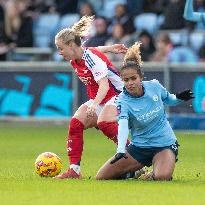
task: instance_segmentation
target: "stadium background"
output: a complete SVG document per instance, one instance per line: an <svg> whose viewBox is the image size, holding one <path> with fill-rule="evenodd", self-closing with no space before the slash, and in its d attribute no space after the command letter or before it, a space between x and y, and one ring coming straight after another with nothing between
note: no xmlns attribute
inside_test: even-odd
<svg viewBox="0 0 205 205"><path fill-rule="evenodd" d="M204 158L205 136L204 132L205 126L205 86L204 41L205 33L203 23L192 23L186 21L182 18L185 0L48 0L0 0L0 124L0 197L1 205L67 204L84 205L102 205L106 204L119 205L130 204L151 205L182 205L205 204L205 167ZM179 155L179 160L176 164L173 180L168 182L162 182L137 180L95 181L95 175L104 162L115 153L116 147L99 131L95 129L89 129L84 132L84 147L83 158L81 163L83 180L67 180L57 181L50 178L41 178L35 173L34 164L36 158L41 152L50 151L61 157L63 164L63 171L67 170L68 160L66 151L67 129L69 118L81 103L85 101L87 96L84 87L70 69L70 65L58 56L54 44L54 35L63 27L70 26L82 16L81 6L87 1L94 7L96 16L104 16L109 22L108 33L95 35L97 24L101 28L104 21L100 18L91 30L91 35L85 39L85 44L97 43L99 45L114 43L125 43L128 47L136 40L143 40L142 51L146 79L157 78L170 92L176 92L188 88L192 88L195 94L195 101L169 109L169 119L174 129L183 129L183 131L174 131L180 144ZM132 17L135 31L130 30L131 34L121 35L122 28L119 24L115 25L114 9L118 3L126 4L128 8L126 15L120 18L122 25L127 15ZM205 10L204 1L195 0L194 10L203 12ZM122 56L111 55L114 64L119 67ZM114 27L117 31L113 37L112 30L112 19ZM163 22L167 22L170 27L162 28ZM150 35L153 39L153 45L149 43ZM82 9L85 15L90 9ZM133 24L125 22L125 26ZM20 29L19 25L24 25Z"/></svg>
<svg viewBox="0 0 205 205"><path fill-rule="evenodd" d="M142 41L142 58L144 62L145 80L156 78L171 92L175 93L183 89L192 88L195 94L195 99L191 102L169 109L170 121L174 129L205 129L205 56L205 27L202 22L196 23L187 21L183 18L184 0L141 0L137 1L127 0L94 1L90 0L68 0L62 1L54 0L44 1L38 0L34 1L24 0L1 0L0 5L0 25L2 29L0 35L0 113L0 120L24 119L31 118L38 120L42 118L56 120L69 118L80 104L87 99L86 91L81 82L76 79L71 70L69 63L65 63L57 53L54 43L54 35L63 28L70 26L83 15L91 15L95 14L96 18L91 30L91 34L84 39L84 46L110 45L114 43L123 43L129 47L137 40ZM194 4L195 11L205 11L205 0L196 0ZM112 55L107 55L119 69L123 55ZM19 24L15 24L15 18L19 19Z"/></svg>

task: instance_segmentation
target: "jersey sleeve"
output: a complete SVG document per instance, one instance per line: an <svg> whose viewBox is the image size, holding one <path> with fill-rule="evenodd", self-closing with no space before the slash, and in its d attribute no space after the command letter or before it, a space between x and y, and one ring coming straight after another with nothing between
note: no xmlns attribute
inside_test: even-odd
<svg viewBox="0 0 205 205"><path fill-rule="evenodd" d="M100 53L99 55L95 54L91 51L88 48L85 52L84 56L85 64L92 73L95 81L96 81L96 82L105 77L107 77L108 73L108 68L106 62L104 62L100 57Z"/></svg>
<svg viewBox="0 0 205 205"><path fill-rule="evenodd" d="M129 118L128 113L128 109L126 104L123 100L123 97L119 96L117 100L117 105L118 117L118 121L121 119L126 119L128 120Z"/></svg>
<svg viewBox="0 0 205 205"><path fill-rule="evenodd" d="M155 80L153 81L157 87L157 90L159 90L161 95L161 98L164 104L171 106L174 106L179 104L183 102L175 97L177 96L174 94L169 93L166 88L161 85L158 80Z"/></svg>
<svg viewBox="0 0 205 205"><path fill-rule="evenodd" d="M120 94L117 98L116 105L117 103L118 119L118 134L117 139L118 137L118 142L117 153L125 153L125 149L129 133L129 123L128 118L129 120L128 113L128 108L124 100L123 95L124 94Z"/></svg>
<svg viewBox="0 0 205 205"><path fill-rule="evenodd" d="M117 139L118 137L118 142L117 153L125 153L125 149L128 137L129 131L128 124L128 120L126 119L120 119L118 122L118 134Z"/></svg>

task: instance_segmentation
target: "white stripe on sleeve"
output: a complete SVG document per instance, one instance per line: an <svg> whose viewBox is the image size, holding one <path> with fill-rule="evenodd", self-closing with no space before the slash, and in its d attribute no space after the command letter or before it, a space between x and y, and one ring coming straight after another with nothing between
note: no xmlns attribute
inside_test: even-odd
<svg viewBox="0 0 205 205"><path fill-rule="evenodd" d="M118 122L119 126L118 124L118 142L117 153L125 153L125 149L128 137L129 131L128 124L128 120L126 119L120 119Z"/></svg>

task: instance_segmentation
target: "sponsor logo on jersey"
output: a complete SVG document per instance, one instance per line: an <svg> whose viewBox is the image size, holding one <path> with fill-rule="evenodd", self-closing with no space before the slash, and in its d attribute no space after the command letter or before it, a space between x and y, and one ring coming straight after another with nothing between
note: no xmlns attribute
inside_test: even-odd
<svg viewBox="0 0 205 205"><path fill-rule="evenodd" d="M158 116L159 111L163 108L160 106L159 106L149 112L146 113L142 115L137 116L137 120L140 121L148 122L146 121L153 119Z"/></svg>
<svg viewBox="0 0 205 205"><path fill-rule="evenodd" d="M87 85L91 84L91 80L92 78L88 76L89 77L78 76L81 81L86 85Z"/></svg>

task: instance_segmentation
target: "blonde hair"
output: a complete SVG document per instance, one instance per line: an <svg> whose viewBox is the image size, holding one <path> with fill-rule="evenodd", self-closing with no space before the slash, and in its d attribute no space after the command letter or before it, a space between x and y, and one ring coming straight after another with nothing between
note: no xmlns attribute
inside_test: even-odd
<svg viewBox="0 0 205 205"><path fill-rule="evenodd" d="M136 42L135 44L128 49L124 57L124 59L123 63L125 64L130 61L133 61L140 66L144 63L142 61L141 58L140 48L141 42Z"/></svg>
<svg viewBox="0 0 205 205"><path fill-rule="evenodd" d="M141 71L141 67L143 63L143 62L141 58L140 48L141 42L135 42L135 44L128 49L124 57L123 64L123 65L120 71L122 71L128 68L132 68L138 71L137 72L142 78L143 76L144 75L142 69Z"/></svg>
<svg viewBox="0 0 205 205"><path fill-rule="evenodd" d="M55 37L55 40L60 39L64 42L62 43L68 43L73 40L74 42L77 39L79 42L79 39L89 34L89 29L94 19L94 16L83 16L81 19L70 28L66 28L57 33Z"/></svg>

